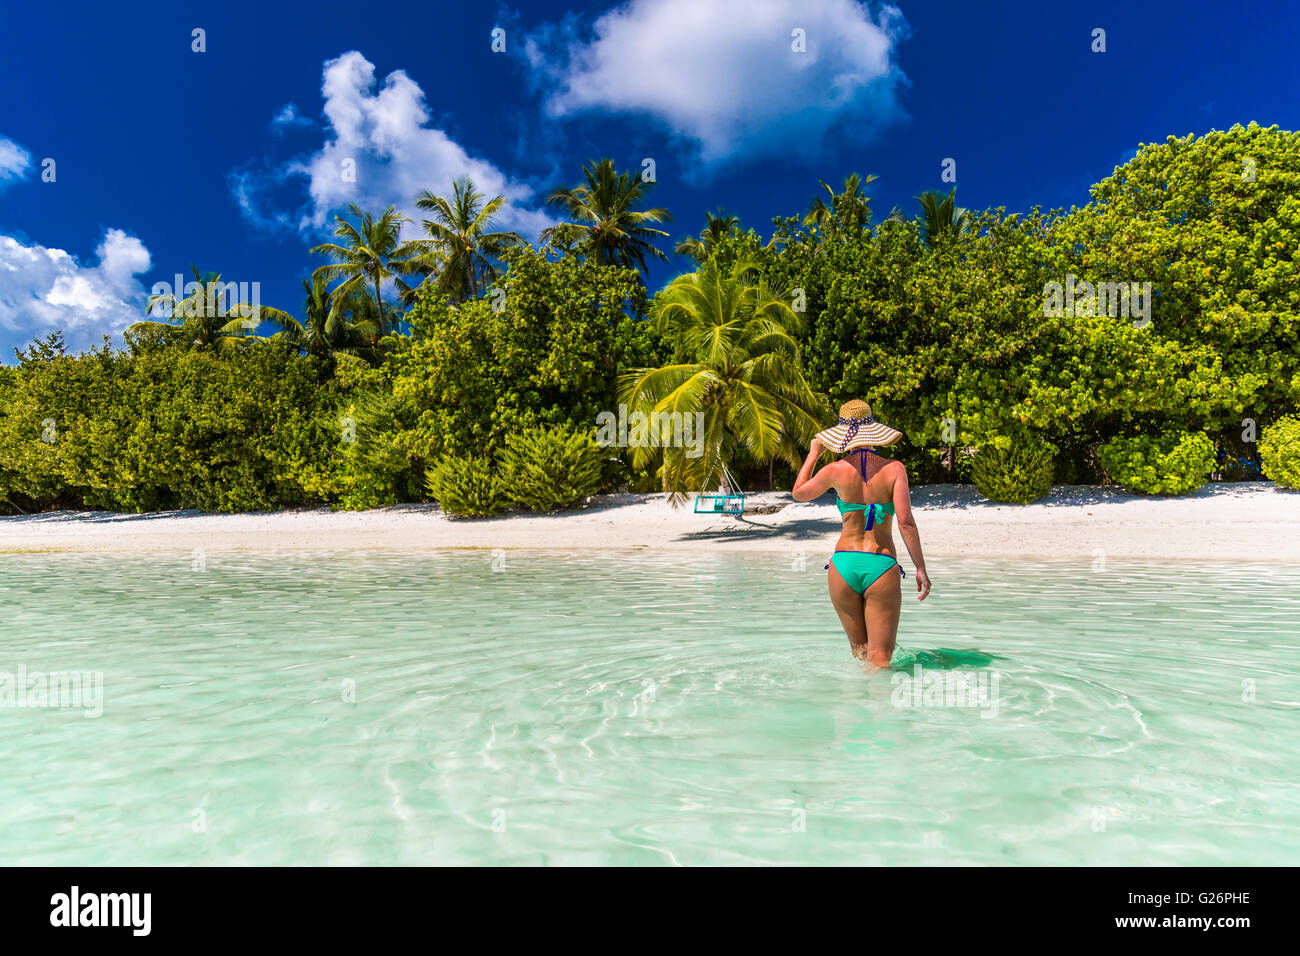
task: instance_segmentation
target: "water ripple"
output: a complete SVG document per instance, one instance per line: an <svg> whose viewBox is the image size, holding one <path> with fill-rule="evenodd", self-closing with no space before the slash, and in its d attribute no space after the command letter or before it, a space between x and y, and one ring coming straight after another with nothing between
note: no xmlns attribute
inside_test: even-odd
<svg viewBox="0 0 1300 956"><path fill-rule="evenodd" d="M1291 729L1300 698L1300 573L1287 568L943 561L932 568L937 590L924 606L905 598L900 647L892 671L876 672L854 661L827 601L821 563L770 555L506 552L504 574L488 552L211 554L200 572L184 557L0 556L0 676L75 671L102 675L102 716L86 719L87 706L0 706L0 747L22 772L0 781L0 855L32 864L880 864L1284 864L1300 849L1300 744Z"/></svg>

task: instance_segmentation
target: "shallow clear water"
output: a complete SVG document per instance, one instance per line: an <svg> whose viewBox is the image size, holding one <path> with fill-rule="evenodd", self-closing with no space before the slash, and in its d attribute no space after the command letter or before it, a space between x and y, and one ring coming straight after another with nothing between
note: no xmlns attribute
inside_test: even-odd
<svg viewBox="0 0 1300 956"><path fill-rule="evenodd" d="M408 555L357 553L132 557L0 555L0 676L69 671L103 674L101 703L0 707L0 861L36 864L544 864L1230 864L1294 864L1300 844L1300 572L1262 567L934 561L935 593L923 606L907 598L894 671L873 672L853 660L825 596L823 556L730 556L462 551ZM52 691L25 704L79 703ZM958 696L964 679L986 694Z"/></svg>

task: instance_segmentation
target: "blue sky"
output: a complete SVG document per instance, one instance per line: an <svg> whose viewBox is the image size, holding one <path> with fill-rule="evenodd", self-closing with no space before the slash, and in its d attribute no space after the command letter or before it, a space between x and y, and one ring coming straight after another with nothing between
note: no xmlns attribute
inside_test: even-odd
<svg viewBox="0 0 1300 956"><path fill-rule="evenodd" d="M577 184L584 160L608 156L627 169L654 158L658 181L653 201L671 209L673 241L700 228L704 211L721 206L767 236L772 216L802 212L823 179L836 185L852 170L881 177L870 188L880 217L896 204L911 212L917 192L939 187L943 159L956 159L958 201L971 208L1069 207L1143 143L1252 121L1297 129L1300 100L1292 46L1300 20L1294 0L1251 2L901 2L891 5L839 0L647 0L555 3L317 3L310 9L266 0L215 4L21 4L8 7L0 52L0 358L12 362L12 348L59 326L78 348L138 318L150 287L196 264L234 281L260 283L261 302L299 312L302 280L319 261L308 254L346 201L410 209L419 188L444 193L461 173L510 200L499 225L533 236L553 215L543 203L552 187ZM675 259L651 270L652 289L688 266ZM491 51L493 28L505 30L505 54ZM1105 29L1106 53L1091 52L1096 28ZM356 183L340 174L344 158L356 161ZM205 30L206 52L192 51L195 28ZM795 29L803 30L806 52L793 51ZM55 181L41 180L51 159Z"/></svg>

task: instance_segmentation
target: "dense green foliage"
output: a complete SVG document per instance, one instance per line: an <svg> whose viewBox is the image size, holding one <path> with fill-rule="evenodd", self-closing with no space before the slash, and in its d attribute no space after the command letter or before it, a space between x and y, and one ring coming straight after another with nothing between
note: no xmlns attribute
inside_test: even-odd
<svg viewBox="0 0 1300 956"><path fill-rule="evenodd" d="M1263 432L1259 448L1265 475L1283 487L1300 490L1300 416L1288 416L1279 420Z"/></svg>
<svg viewBox="0 0 1300 956"><path fill-rule="evenodd" d="M534 432L507 436L495 460L485 456L444 456L427 470L427 490L446 512L457 516L484 517L494 515L512 501L534 511L549 512L576 507L602 488L606 453L593 439L588 431L566 426L558 426Z"/></svg>
<svg viewBox="0 0 1300 956"><path fill-rule="evenodd" d="M139 511L178 508L233 512L299 504L328 467L330 438L315 419L335 399L330 389L321 389L316 362L270 345L248 345L222 354L166 347L129 354L101 348L77 357L67 356L57 343L25 352L17 369L6 369L0 428L0 495L12 509L27 511L52 505Z"/></svg>
<svg viewBox="0 0 1300 956"><path fill-rule="evenodd" d="M993 500L1024 504L1039 499L1051 489L1055 451L1047 446L1012 443L1005 445L989 445L979 449L973 460L971 476L979 492Z"/></svg>
<svg viewBox="0 0 1300 956"><path fill-rule="evenodd" d="M638 409L706 414L706 455L692 459L673 449L604 449L600 487L688 491L715 485L724 464L744 489L788 482L809 434L847 399L862 398L906 437L895 449L916 482L975 479L989 497L1020 501L1041 487L1047 466L1031 449L1052 447L1056 482L1113 481L1147 493L1178 494L1201 483L1220 449L1228 475L1254 462L1254 423L1267 476L1297 487L1296 413L1300 391L1300 134L1252 125L1149 144L1093 188L1089 204L1066 211L966 211L948 194L922 193L912 219L897 210L875 223L865 175L849 175L839 189L823 183L808 208L777 219L769 239L720 212L707 218L704 231L677 243L688 271L650 298L639 267L659 256L667 210L649 207L646 184L602 161L584 170L586 183L550 196L566 217L535 249L491 228L497 204L462 181L449 199L422 193L428 239L402 242L399 215L350 209L308 294L301 319L263 307L261 318L281 330L269 341L250 330L245 303L189 315L198 298L152 303L174 312L166 323L143 322L128 334L128 348L67 355L56 340L35 343L0 371L0 508L25 511L53 507L253 509L322 502L355 508L428 497L427 477L449 459L502 460L509 437L591 433L599 412L618 412L620 400ZM1084 293L1118 283L1137 292L1116 310L1088 308ZM1072 308L1054 310L1068 284Z"/></svg>
<svg viewBox="0 0 1300 956"><path fill-rule="evenodd" d="M336 420L339 436L332 490L342 507L355 510L387 505L420 498L421 466L413 460L407 439L407 427L401 416L402 409L399 400L378 382L383 381L379 375L362 373L353 377L347 401Z"/></svg>
<svg viewBox="0 0 1300 956"><path fill-rule="evenodd" d="M575 507L600 490L605 453L588 431L565 427L555 427L536 432L508 436L500 455L502 485L510 499L533 511L548 512Z"/></svg>
<svg viewBox="0 0 1300 956"><path fill-rule="evenodd" d="M424 496L426 470L444 457L496 456L506 435L561 425L592 428L598 412L616 408L616 375L620 355L639 360L659 357L649 325L634 318L643 309L644 291L632 270L587 263L570 254L557 260L525 247L504 253L507 269L484 297L456 304L427 283L407 317L411 333L390 337L388 357L379 369L338 368L349 399L341 414L354 420L354 440L339 443L336 497L325 496L348 508L366 508ZM616 478L633 477L626 467Z"/></svg>
<svg viewBox="0 0 1300 956"><path fill-rule="evenodd" d="M426 477L428 492L447 514L470 517L489 517L499 512L506 504L503 484L490 459L485 457L462 457L446 456L429 468Z"/></svg>
<svg viewBox="0 0 1300 956"><path fill-rule="evenodd" d="M505 434L558 424L594 426L597 412L615 407L616 339L623 325L625 308L639 313L645 296L633 270L598 266L569 255L554 263L534 249L507 252L508 273L481 299L455 306L436 294L425 295L408 316L414 334L399 340L387 364L392 390L412 415L420 454L430 458L446 453L495 452Z"/></svg>
<svg viewBox="0 0 1300 956"><path fill-rule="evenodd" d="M1094 202L1064 214L986 212L963 238L927 247L916 224L884 221L875 232L823 237L785 223L780 250L763 250L770 285L805 289L810 318L807 350L810 380L835 403L866 396L882 419L903 430L909 441L899 451L923 467L917 448L942 444L977 446L1024 425L1062 450L1058 478L1096 481L1095 449L1105 439L1136 428L1151 434L1168 427L1204 431L1217 439L1236 432L1243 413L1266 423L1294 408L1300 399L1300 268L1296 260L1300 236L1300 136L1253 126L1142 147L1137 156L1093 189ZM1045 285L1068 277L1093 282L1152 282L1150 325L1120 316L1077 314L1060 318L1044 315ZM946 419L955 425L956 440L943 439Z"/></svg>
<svg viewBox="0 0 1300 956"><path fill-rule="evenodd" d="M1128 490L1148 494L1178 495L1193 491L1202 485L1214 465L1215 456L1213 443L1203 434L1169 431L1156 436L1115 437L1098 449L1100 462L1112 479Z"/></svg>

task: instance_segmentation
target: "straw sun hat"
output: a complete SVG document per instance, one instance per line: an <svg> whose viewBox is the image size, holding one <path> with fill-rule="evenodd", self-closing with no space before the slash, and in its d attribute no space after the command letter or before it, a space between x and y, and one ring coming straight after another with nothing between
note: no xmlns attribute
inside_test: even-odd
<svg viewBox="0 0 1300 956"><path fill-rule="evenodd" d="M863 447L891 445L902 437L901 432L875 420L870 405L860 400L852 400L841 406L837 424L818 433L816 437L831 452L841 454Z"/></svg>

